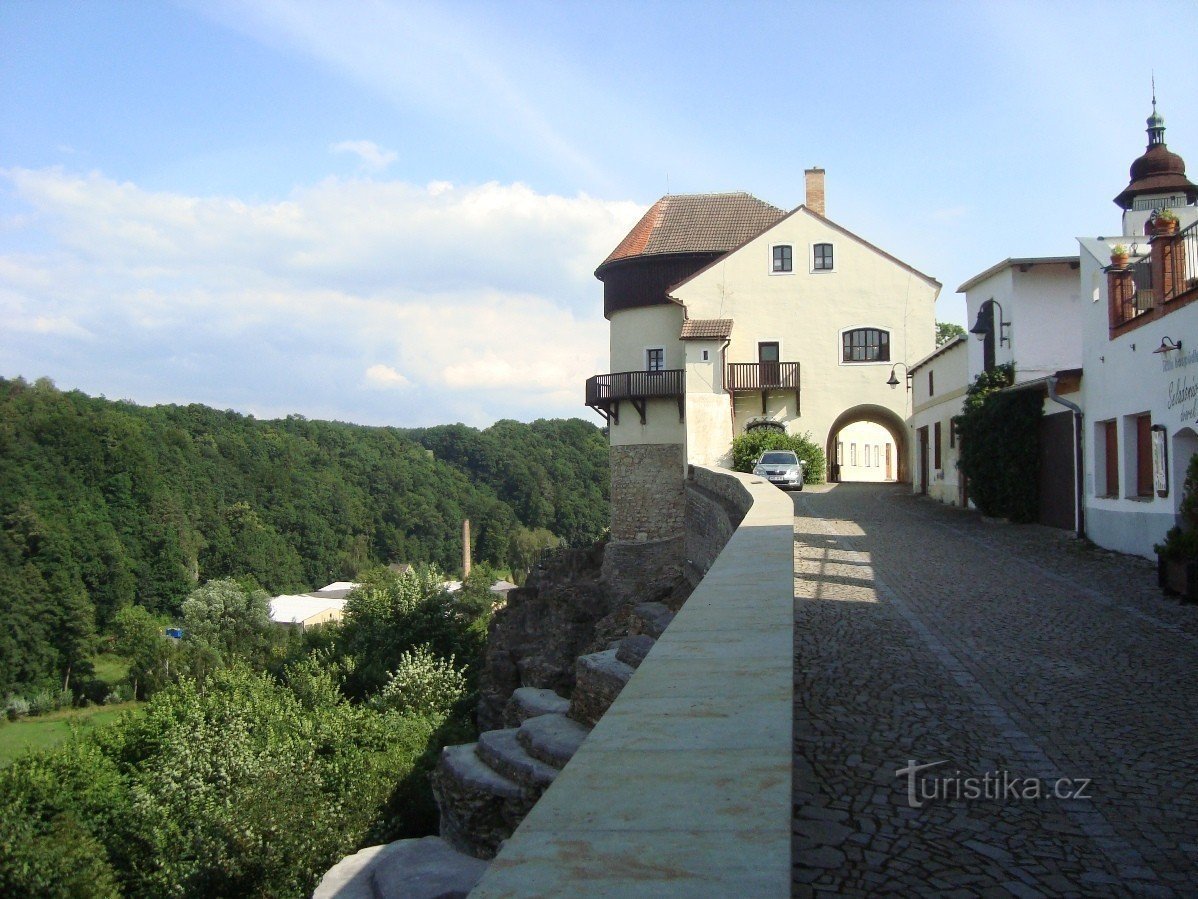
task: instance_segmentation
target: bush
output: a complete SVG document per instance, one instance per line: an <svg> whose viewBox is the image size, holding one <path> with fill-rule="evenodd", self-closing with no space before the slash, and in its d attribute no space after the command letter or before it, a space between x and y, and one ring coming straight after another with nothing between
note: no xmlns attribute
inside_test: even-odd
<svg viewBox="0 0 1198 899"><path fill-rule="evenodd" d="M977 506L985 515L1007 518L1015 522L1034 522L1039 515L1039 431L1043 405L1042 395L1034 391L1002 392L1003 388L1013 383L1014 369L1008 364L980 374L968 390L961 415L956 420L961 439L959 468L969 479L969 494Z"/></svg>
<svg viewBox="0 0 1198 899"><path fill-rule="evenodd" d="M732 450L734 471L751 472L755 462L766 450L793 450L804 463L804 483L811 484L824 482L826 462L824 451L810 439L810 433L800 436L759 428L733 438Z"/></svg>
<svg viewBox="0 0 1198 899"><path fill-rule="evenodd" d="M30 712L30 704L24 697L13 695L7 698L5 704L7 718L11 721L27 716Z"/></svg>
<svg viewBox="0 0 1198 899"><path fill-rule="evenodd" d="M1154 545L1154 550L1162 557L1170 561L1198 561L1198 454L1192 456L1188 464L1179 513L1180 524L1169 530L1163 543Z"/></svg>
<svg viewBox="0 0 1198 899"><path fill-rule="evenodd" d="M54 695L48 690L39 690L30 697L29 702L29 714L32 716L37 716L51 712L57 708Z"/></svg>
<svg viewBox="0 0 1198 899"><path fill-rule="evenodd" d="M370 702L379 711L396 711L403 714L427 717L445 717L466 693L466 680L463 673L455 668L453 655L447 660L437 658L426 644L402 654L396 670L390 673L388 683Z"/></svg>

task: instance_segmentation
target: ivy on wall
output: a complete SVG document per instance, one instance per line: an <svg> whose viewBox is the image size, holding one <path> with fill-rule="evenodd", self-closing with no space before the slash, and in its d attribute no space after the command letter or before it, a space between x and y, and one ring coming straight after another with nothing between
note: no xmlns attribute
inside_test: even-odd
<svg viewBox="0 0 1198 899"><path fill-rule="evenodd" d="M1020 522L1036 521L1039 509L1039 437L1043 400L1038 391L1002 392L1014 379L1014 368L1009 364L981 373L968 390L961 415L956 418L956 425L961 442L959 468L969 479L970 497L984 514Z"/></svg>

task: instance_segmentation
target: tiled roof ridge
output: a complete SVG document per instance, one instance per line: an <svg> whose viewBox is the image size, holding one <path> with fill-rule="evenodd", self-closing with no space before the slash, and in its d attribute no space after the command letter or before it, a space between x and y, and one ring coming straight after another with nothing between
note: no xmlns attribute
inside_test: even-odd
<svg viewBox="0 0 1198 899"><path fill-rule="evenodd" d="M654 203L637 224L600 266L626 258L677 253L721 253L726 252L768 227L785 215L784 211L745 191L692 194L667 194Z"/></svg>

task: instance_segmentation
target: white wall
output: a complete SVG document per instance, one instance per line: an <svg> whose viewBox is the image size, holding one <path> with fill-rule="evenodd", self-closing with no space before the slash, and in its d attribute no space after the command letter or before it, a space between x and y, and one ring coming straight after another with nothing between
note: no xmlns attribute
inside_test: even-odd
<svg viewBox="0 0 1198 899"><path fill-rule="evenodd" d="M929 462L928 495L947 504L958 505L960 501L960 474L957 468L959 446L951 434L952 418L960 413L968 385L968 356L976 340L969 336L950 344L929 359L913 369L912 390L913 413L911 418L912 434L917 434L919 428L927 427L929 436ZM918 493L920 464L918 440L913 437L911 451L912 488ZM933 444L937 421L941 427L941 467L936 468Z"/></svg>
<svg viewBox="0 0 1198 899"><path fill-rule="evenodd" d="M1041 378L1061 370L1080 367L1082 363L1081 311L1079 270L1066 263L1036 263L1006 266L966 291L967 327L972 327L983 304L992 299L1000 305L1002 320L1011 323L1005 332L1010 341L1004 344L996 336L995 365L1015 363L1017 383ZM984 370L984 343L971 334L968 356L969 381ZM999 310L995 309L995 320L998 327Z"/></svg>
<svg viewBox="0 0 1198 899"><path fill-rule="evenodd" d="M933 350L935 329L934 304L940 285L910 270L855 237L800 209L754 240L676 288L673 295L686 304L689 318L732 318L734 322L727 362L758 362L758 341L779 341L782 361L801 362L801 410L796 410L794 392L771 392L765 415L785 422L790 433L808 433L823 448L834 420L847 409L868 404L889 409L902 421L909 413L906 391L894 391L886 384L893 362L913 362ZM841 331L861 326L889 330L891 362L843 364L841 360ZM737 395L735 433L741 433L747 420L762 416L760 393ZM785 242L794 246L794 273L771 274L771 246ZM811 271L811 247L820 241L834 244L835 269L828 272Z"/></svg>
<svg viewBox="0 0 1198 899"><path fill-rule="evenodd" d="M1084 445L1087 536L1102 547L1154 558L1153 546L1175 522L1182 491L1181 473L1196 443L1193 431L1198 414L1198 400L1186 397L1191 388L1198 389L1198 305L1188 305L1112 339L1110 333L1106 276L1102 270L1109 264L1109 247L1120 238L1104 240L1081 239L1081 284L1097 284L1097 296L1088 296L1082 305L1084 343L1082 395L1086 412ZM1165 426L1170 455L1171 480L1168 496L1137 497L1135 479L1126 475L1134 470L1136 435L1126 416L1149 412L1153 423ZM1096 438L1096 425L1107 420L1117 421L1120 474L1119 497L1099 496L1105 483L1104 450ZM1182 350L1163 354L1153 353L1165 336L1182 343Z"/></svg>
<svg viewBox="0 0 1198 899"><path fill-rule="evenodd" d="M871 422L856 422L842 429L837 437L840 453L840 477L841 481L874 482L894 480L898 465L897 448L889 432L885 428ZM886 461L890 458L890 469L888 477Z"/></svg>

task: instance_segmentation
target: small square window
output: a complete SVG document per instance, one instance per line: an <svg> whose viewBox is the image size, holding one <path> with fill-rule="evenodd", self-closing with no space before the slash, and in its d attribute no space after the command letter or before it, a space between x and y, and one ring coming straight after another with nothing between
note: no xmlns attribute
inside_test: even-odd
<svg viewBox="0 0 1198 899"><path fill-rule="evenodd" d="M834 269L833 258L833 245L829 243L819 243L814 245L813 256L813 269L816 271L830 271Z"/></svg>
<svg viewBox="0 0 1198 899"><path fill-rule="evenodd" d="M793 271L793 249L791 245L777 245L772 248L772 271L776 273L788 273Z"/></svg>
<svg viewBox="0 0 1198 899"><path fill-rule="evenodd" d="M707 349L703 349L701 352L701 361L709 361L709 355L710 351Z"/></svg>

